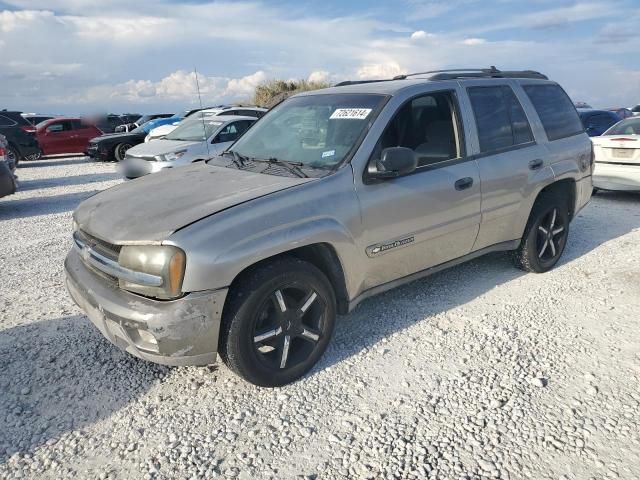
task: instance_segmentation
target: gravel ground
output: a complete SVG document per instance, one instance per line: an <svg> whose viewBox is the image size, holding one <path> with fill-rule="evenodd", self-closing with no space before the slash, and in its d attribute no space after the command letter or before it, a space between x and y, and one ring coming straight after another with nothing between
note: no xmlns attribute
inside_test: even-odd
<svg viewBox="0 0 640 480"><path fill-rule="evenodd" d="M640 299L640 196L607 193L597 196L572 225L569 244L560 265L547 275L524 274L513 268L505 254L487 256L369 300L338 322L334 340L320 364L303 380L279 390L260 389L240 381L224 367L171 369L139 361L121 352L104 340L69 298L63 286L62 261L70 246L71 212L83 198L119 182L113 165L86 163L82 158L25 162L20 170L21 192L0 201L0 478L232 478L314 478L569 479L640 478L640 337L637 316Z"/></svg>

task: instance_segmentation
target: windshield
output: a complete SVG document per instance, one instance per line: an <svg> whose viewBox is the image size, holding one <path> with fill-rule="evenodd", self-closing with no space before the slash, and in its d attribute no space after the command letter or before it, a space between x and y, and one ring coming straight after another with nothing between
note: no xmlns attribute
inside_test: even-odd
<svg viewBox="0 0 640 480"><path fill-rule="evenodd" d="M166 140L191 141L203 141L209 138L224 122L198 119L189 119L184 121L174 130L165 137Z"/></svg>
<svg viewBox="0 0 640 480"><path fill-rule="evenodd" d="M640 135L640 118L630 118L619 122L606 131L603 135Z"/></svg>
<svg viewBox="0 0 640 480"><path fill-rule="evenodd" d="M229 149L246 158L273 159L299 163L306 166L329 169L341 163L353 149L357 147L363 132L374 118L386 97L381 95L369 94L317 94L292 98L282 103L259 121Z"/></svg>

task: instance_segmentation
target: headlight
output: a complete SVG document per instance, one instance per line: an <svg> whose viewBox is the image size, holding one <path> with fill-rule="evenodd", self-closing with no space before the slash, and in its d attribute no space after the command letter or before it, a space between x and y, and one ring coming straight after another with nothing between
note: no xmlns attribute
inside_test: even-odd
<svg viewBox="0 0 640 480"><path fill-rule="evenodd" d="M186 152L186 150L181 150L183 151L172 152L162 155L155 157L160 161L173 161L178 159L182 157Z"/></svg>
<svg viewBox="0 0 640 480"><path fill-rule="evenodd" d="M125 290L160 299L168 299L180 297L186 262L186 255L182 250L174 246L160 246L150 245L148 246L123 246L119 254L118 263L123 267L136 272L161 278L160 285L151 285L141 279L140 284L131 280L119 279L119 287Z"/></svg>
<svg viewBox="0 0 640 480"><path fill-rule="evenodd" d="M151 137L149 133L145 138L144 141L145 143L150 141L151 139Z"/></svg>

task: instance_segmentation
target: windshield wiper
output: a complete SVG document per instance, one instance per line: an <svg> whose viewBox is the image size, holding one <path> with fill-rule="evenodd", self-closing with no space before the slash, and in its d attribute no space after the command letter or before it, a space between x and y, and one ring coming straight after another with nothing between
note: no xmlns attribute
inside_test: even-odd
<svg viewBox="0 0 640 480"><path fill-rule="evenodd" d="M221 155L223 156L226 154L231 154L233 163L238 168L244 167L245 163L248 159L248 158L242 155L241 155L234 151L226 150L228 151L224 151Z"/></svg>
<svg viewBox="0 0 640 480"><path fill-rule="evenodd" d="M259 159L253 158L250 160L272 164L280 165L286 167L288 171L301 178L310 178L300 167L304 165L302 162L291 162L283 160L273 157L266 159Z"/></svg>

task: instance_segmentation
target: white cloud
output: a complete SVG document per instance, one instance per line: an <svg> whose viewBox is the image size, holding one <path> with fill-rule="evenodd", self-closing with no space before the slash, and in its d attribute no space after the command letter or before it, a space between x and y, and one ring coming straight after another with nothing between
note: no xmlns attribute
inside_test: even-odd
<svg viewBox="0 0 640 480"><path fill-rule="evenodd" d="M418 30L420 31L416 31L411 34L410 39L413 41L420 41L434 36L433 34L425 32L424 30Z"/></svg>
<svg viewBox="0 0 640 480"><path fill-rule="evenodd" d="M480 45L486 43L486 40L482 38L469 38L464 40L461 42L465 45L473 46L474 45Z"/></svg>
<svg viewBox="0 0 640 480"><path fill-rule="evenodd" d="M4 10L6 11L0 11L0 31L5 33L14 31L15 30L24 30L32 28L34 24L53 19L55 15L50 11L36 11L32 10L14 11Z"/></svg>
<svg viewBox="0 0 640 480"><path fill-rule="evenodd" d="M322 70L320 71L313 71L308 77L308 81L311 82L329 82L330 80L330 76L329 72Z"/></svg>
<svg viewBox="0 0 640 480"><path fill-rule="evenodd" d="M360 79L381 79L390 78L407 72L396 62L390 61L385 63L381 63L367 64L360 67L357 71L357 77Z"/></svg>

